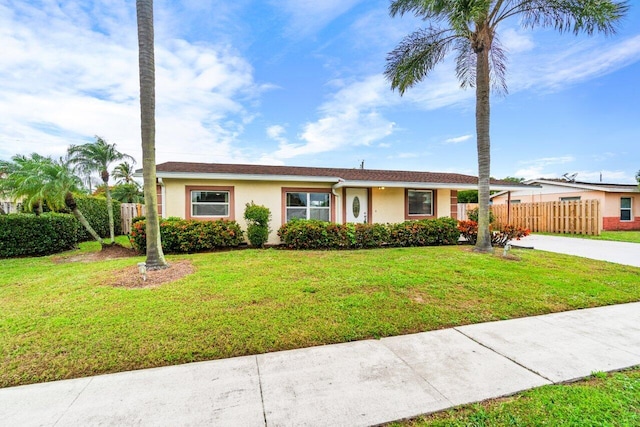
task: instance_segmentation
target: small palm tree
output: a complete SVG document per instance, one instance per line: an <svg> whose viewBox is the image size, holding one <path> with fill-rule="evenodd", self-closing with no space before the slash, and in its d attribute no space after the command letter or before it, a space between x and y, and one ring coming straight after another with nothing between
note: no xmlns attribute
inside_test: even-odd
<svg viewBox="0 0 640 427"><path fill-rule="evenodd" d="M390 80L392 89L398 89L401 95L409 88L426 78L438 63L442 62L450 51L457 51L456 73L463 87L476 87L476 132L477 136L479 209L477 251L488 252L492 250L489 228L490 139L490 90L492 81L496 89L506 92L505 75L505 55L496 36L499 24L512 17L520 17L523 27L552 27L560 32L571 31L575 34L582 32L590 35L597 31L607 34L615 33L614 25L624 16L628 9L627 1L597 0L392 0L390 7L391 17L411 13L431 24L425 29L420 29L404 38L398 46L387 56L386 77Z"/></svg>
<svg viewBox="0 0 640 427"><path fill-rule="evenodd" d="M1 181L0 191L8 195L14 200L22 199L27 209L31 210L36 203L40 205L44 202L53 210L59 210L65 207L70 210L77 219L87 230L92 237L102 245L104 242L91 226L77 206L73 193L81 191L82 181L74 173L70 164L63 159L57 161L34 153L30 157L19 155L13 157L11 162L2 162L0 168L7 171L7 177Z"/></svg>
<svg viewBox="0 0 640 427"><path fill-rule="evenodd" d="M71 163L78 165L84 170L89 171L94 171L99 173L105 186L105 193L107 201L110 235L110 244L115 244L114 227L113 205L111 194L108 183L110 177L109 166L114 162L127 159L134 161L132 157L126 154L119 152L116 148L116 144L109 144L103 138L96 136L96 142L79 145L73 145L69 147L68 151Z"/></svg>
<svg viewBox="0 0 640 427"><path fill-rule="evenodd" d="M138 182L134 180L133 175L135 171L134 168L135 160L133 163L123 162L118 165L114 168L112 176L116 180L116 184L133 184L139 186Z"/></svg>

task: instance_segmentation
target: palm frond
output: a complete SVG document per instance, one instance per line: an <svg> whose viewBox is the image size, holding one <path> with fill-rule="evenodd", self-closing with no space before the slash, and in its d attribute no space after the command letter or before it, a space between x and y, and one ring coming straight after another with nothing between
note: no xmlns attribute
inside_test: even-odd
<svg viewBox="0 0 640 427"><path fill-rule="evenodd" d="M506 81L506 67L508 60L499 38L495 34L489 54L490 77L493 90L498 94L505 95L508 93L508 89Z"/></svg>
<svg viewBox="0 0 640 427"><path fill-rule="evenodd" d="M386 56L387 63L384 75L391 83L392 89L398 89L401 95L408 89L424 79L438 63L443 60L458 36L450 30L442 30L430 27L426 29L420 29L405 37L395 49Z"/></svg>
<svg viewBox="0 0 640 427"><path fill-rule="evenodd" d="M441 19L445 19L449 8L451 7L452 1L450 0L395 0L390 3L389 12L392 18L398 15L402 16L407 13L412 13L417 17L424 19L432 19L436 20Z"/></svg>
<svg viewBox="0 0 640 427"><path fill-rule="evenodd" d="M513 10L512 15L522 14L522 24L525 28L544 27L552 27L562 33L569 32L576 34L583 33L589 35L600 32L606 35L615 34L617 25L630 9L627 1L602 0L530 0L519 3Z"/></svg>
<svg viewBox="0 0 640 427"><path fill-rule="evenodd" d="M458 55L456 59L456 76L461 83L461 87L467 89L465 88L475 87L476 75L476 55L471 46L470 39L456 39L456 45L455 49L458 51Z"/></svg>
<svg viewBox="0 0 640 427"><path fill-rule="evenodd" d="M472 48L471 42L467 39L457 39L455 49L459 52L456 61L456 75L463 89L476 87L476 73L477 57ZM493 42L489 52L490 79L491 79L492 88L496 93L504 95L508 92L506 81L506 71L507 57L498 38L494 36Z"/></svg>

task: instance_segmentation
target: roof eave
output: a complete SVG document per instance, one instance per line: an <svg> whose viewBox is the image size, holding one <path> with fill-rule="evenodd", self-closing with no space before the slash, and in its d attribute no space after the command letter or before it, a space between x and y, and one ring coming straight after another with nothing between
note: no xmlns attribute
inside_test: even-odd
<svg viewBox="0 0 640 427"><path fill-rule="evenodd" d="M181 179L232 180L255 181L286 181L290 182L297 181L305 182L310 181L326 183L336 183L341 179L336 177L299 176L295 175L278 175L256 174L242 174L220 173L181 172L170 172L160 171L156 173L157 178Z"/></svg>

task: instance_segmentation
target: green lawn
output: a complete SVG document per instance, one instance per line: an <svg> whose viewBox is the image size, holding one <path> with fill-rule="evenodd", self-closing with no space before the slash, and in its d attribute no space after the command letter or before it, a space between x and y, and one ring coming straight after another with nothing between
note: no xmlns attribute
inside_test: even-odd
<svg viewBox="0 0 640 427"><path fill-rule="evenodd" d="M583 238L597 240L619 241L623 242L640 243L640 231L602 231L600 235L597 236L593 235L567 234L539 233L536 234L541 234L553 236Z"/></svg>
<svg viewBox="0 0 640 427"><path fill-rule="evenodd" d="M197 272L178 281L151 289L127 289L104 285L119 271L145 259L140 257L97 262L55 262L55 257L0 260L0 387L127 370L417 332L479 322L640 300L640 269L550 253L524 250L511 251L519 260L501 258L501 250L492 255L475 254L466 246L344 251L244 250L168 257L169 261L189 259Z"/></svg>
<svg viewBox="0 0 640 427"><path fill-rule="evenodd" d="M597 373L587 380L571 384L547 386L522 393L512 397L470 405L401 423L392 423L391 426L402 427L471 426L480 427L523 426L640 426L640 368L630 370L611 374Z"/></svg>

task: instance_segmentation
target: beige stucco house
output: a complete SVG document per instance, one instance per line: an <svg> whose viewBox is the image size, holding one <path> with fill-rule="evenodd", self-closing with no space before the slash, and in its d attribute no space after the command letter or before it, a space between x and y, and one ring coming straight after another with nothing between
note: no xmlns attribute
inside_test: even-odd
<svg viewBox="0 0 640 427"><path fill-rule="evenodd" d="M492 204L551 202L556 201L599 200L603 230L640 230L640 190L637 185L592 183L565 180L543 179L535 179L524 182L532 187L502 191L491 196Z"/></svg>
<svg viewBox="0 0 640 427"><path fill-rule="evenodd" d="M457 191L464 189L477 189L477 177L462 174L380 170L225 164L168 162L157 165L158 191L158 208L162 217L176 216L187 219L224 219L235 220L246 230L243 214L246 204L251 202L268 207L272 214L271 228L275 231L284 223L294 218L320 219L340 223L350 222L393 223L416 219L457 216ZM522 188L521 184L492 180L492 190L511 190ZM270 236L270 243L280 243L274 231Z"/></svg>

